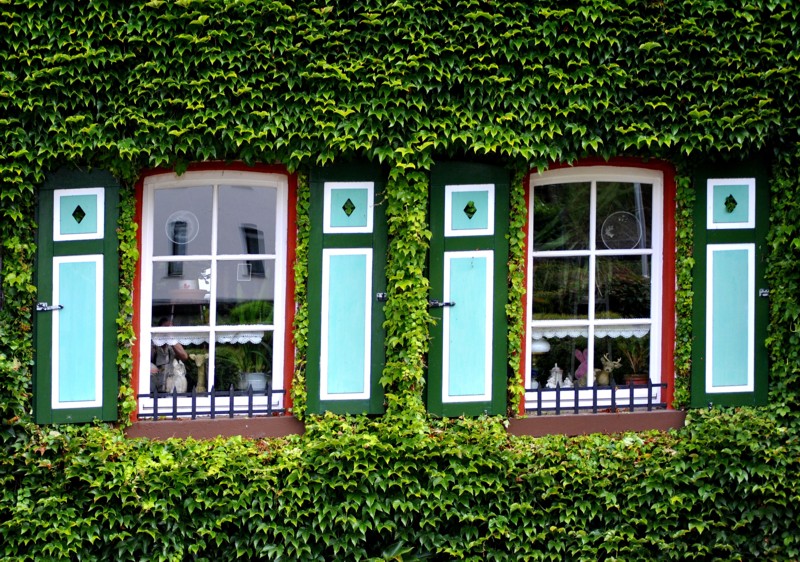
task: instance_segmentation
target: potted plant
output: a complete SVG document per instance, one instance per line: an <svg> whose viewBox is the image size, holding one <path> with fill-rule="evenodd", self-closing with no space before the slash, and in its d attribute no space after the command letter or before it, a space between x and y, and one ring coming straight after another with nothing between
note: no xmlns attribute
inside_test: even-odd
<svg viewBox="0 0 800 562"><path fill-rule="evenodd" d="M254 392L263 392L266 388L271 369L271 349L266 342L256 344L242 344L222 345L217 347L216 359L219 367L216 371L219 373L217 386L224 389L233 384L240 390L246 390L252 386Z"/></svg>
<svg viewBox="0 0 800 562"><path fill-rule="evenodd" d="M620 351L627 361L630 367L631 371L624 376L625 384L646 384L649 380L649 376L647 372L649 364L649 341L645 338L631 337L620 341L619 346Z"/></svg>

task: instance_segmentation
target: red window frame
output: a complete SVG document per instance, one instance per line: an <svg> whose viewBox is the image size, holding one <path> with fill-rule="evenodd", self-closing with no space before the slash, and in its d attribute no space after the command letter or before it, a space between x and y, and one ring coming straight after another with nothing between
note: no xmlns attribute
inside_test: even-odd
<svg viewBox="0 0 800 562"><path fill-rule="evenodd" d="M645 161L633 158L617 157L609 160L598 158L585 159L573 164L554 163L546 170L552 170L566 168L615 167L622 169L641 169L657 171L663 173L663 247L661 321L662 338L661 343L661 362L662 382L666 383L663 399L671 410L674 397L674 365L676 270L675 265L675 233L676 195L675 170L669 163L658 161ZM524 271L526 280L529 274L530 236L530 213L528 213L524 228L524 250L525 254ZM528 352L527 331L523 331L521 346L521 359L518 375L523 386L525 382L525 366L527 362L523 360ZM526 175L523 183L526 205L530 198L530 176L538 170L531 168L531 173ZM523 394L518 411L519 416L525 415L525 398ZM522 299L523 310L527 310L529 296L526 292Z"/></svg>
<svg viewBox="0 0 800 562"><path fill-rule="evenodd" d="M296 313L294 267L296 260L297 236L297 176L289 172L284 165L257 165L249 166L242 163L224 163L208 162L189 165L186 171L239 171L269 174L281 174L287 176L288 190L286 265L285 279L286 295L285 313L283 382L286 393L284 401L286 411L290 411L292 404L291 392L294 370L294 347L293 324ZM135 340L133 351L133 369L131 385L133 389L139 388L140 348L141 343L139 322L141 313L141 300L142 264L140 259L137 263L134 280L133 317ZM145 178L161 174L173 174L175 170L161 168L145 171L135 185L136 206L135 221L138 226L136 242L139 255L142 255L142 222L144 182ZM131 415L131 421L138 421L138 401L137 407Z"/></svg>

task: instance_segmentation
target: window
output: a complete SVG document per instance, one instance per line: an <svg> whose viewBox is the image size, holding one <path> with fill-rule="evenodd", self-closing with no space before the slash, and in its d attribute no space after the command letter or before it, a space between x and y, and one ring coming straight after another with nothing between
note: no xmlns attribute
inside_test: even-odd
<svg viewBox="0 0 800 562"><path fill-rule="evenodd" d="M283 408L287 230L288 179L285 175L234 171L189 172L181 176L163 174L148 177L144 180L142 211L141 299L139 333L140 348L139 373L140 416L162 412L176 412L180 415L213 410L217 413L236 411L255 413ZM225 396L210 395L212 390Z"/></svg>
<svg viewBox="0 0 800 562"><path fill-rule="evenodd" d="M528 293L528 366L526 370L526 409L574 408L579 409L628 405L660 401L662 392L661 354L662 334L661 330L664 180L659 170L598 166L559 169L531 176ZM620 392L615 386L632 384L637 388Z"/></svg>

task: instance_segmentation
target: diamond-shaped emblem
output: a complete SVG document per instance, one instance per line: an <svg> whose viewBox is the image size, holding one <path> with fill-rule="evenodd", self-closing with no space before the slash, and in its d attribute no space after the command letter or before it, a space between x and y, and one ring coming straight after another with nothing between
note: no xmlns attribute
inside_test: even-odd
<svg viewBox="0 0 800 562"><path fill-rule="evenodd" d="M345 213L348 217L353 213L356 207L349 197L343 205L342 208Z"/></svg>
<svg viewBox="0 0 800 562"><path fill-rule="evenodd" d="M738 203L732 194L728 194L730 195L725 199L725 206L726 210L728 213L732 213L735 209Z"/></svg>
<svg viewBox="0 0 800 562"><path fill-rule="evenodd" d="M76 222L80 224L85 217L86 216L86 212L82 209L80 205L78 205L75 209L72 214L72 216L76 221Z"/></svg>
<svg viewBox="0 0 800 562"><path fill-rule="evenodd" d="M474 201L470 200L467 204L463 210L466 215L467 215L468 219L472 219L475 214L476 214L477 210L476 205L475 207Z"/></svg>

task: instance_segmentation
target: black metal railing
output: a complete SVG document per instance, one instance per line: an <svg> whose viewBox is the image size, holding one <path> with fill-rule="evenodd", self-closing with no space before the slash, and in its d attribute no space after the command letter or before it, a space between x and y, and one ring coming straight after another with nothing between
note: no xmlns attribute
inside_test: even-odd
<svg viewBox="0 0 800 562"><path fill-rule="evenodd" d="M171 392L142 394L138 395L141 405L141 399L152 399L152 408L138 414L139 420L149 420L189 418L189 419L245 416L248 417L277 415L287 413L284 407L277 408L273 406L274 396L285 396L286 390L273 390L269 384L264 391L255 392L250 385L247 390L236 390L232 386L227 390L217 391L213 386L210 391L199 392L195 389L186 393Z"/></svg>
<svg viewBox="0 0 800 562"><path fill-rule="evenodd" d="M649 411L667 409L667 404L661 400L654 400L654 389L666 389L666 383L653 383L649 381L644 384L633 384L617 385L613 383L607 386L573 387L565 387L526 389L525 412L529 414L548 415L633 411ZM664 398L661 392L658 398Z"/></svg>

